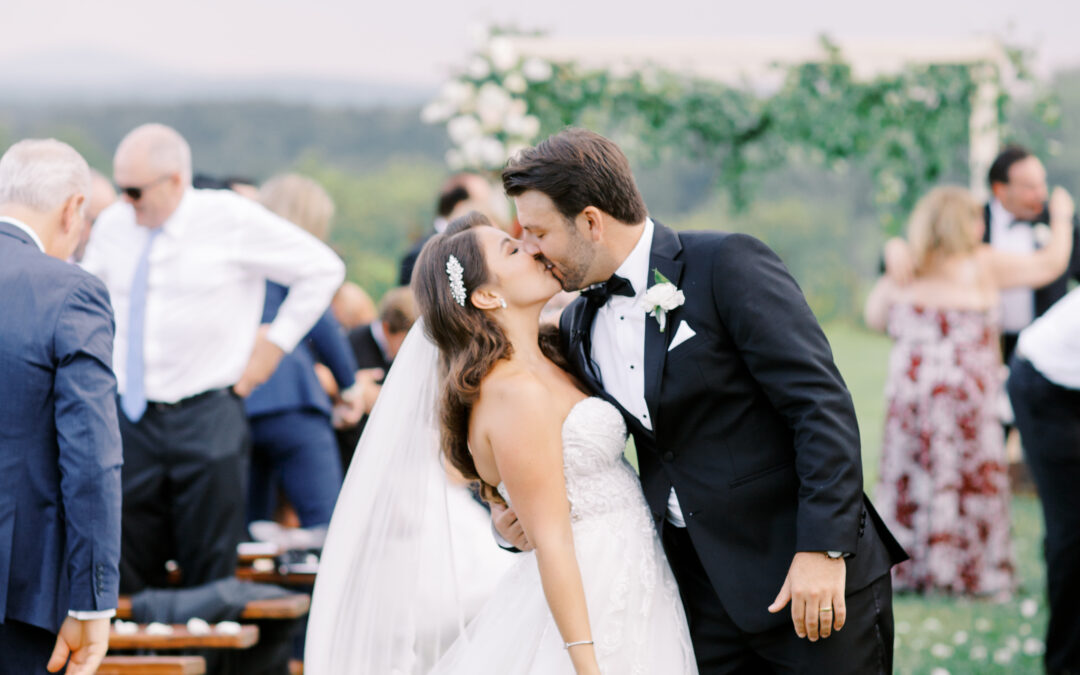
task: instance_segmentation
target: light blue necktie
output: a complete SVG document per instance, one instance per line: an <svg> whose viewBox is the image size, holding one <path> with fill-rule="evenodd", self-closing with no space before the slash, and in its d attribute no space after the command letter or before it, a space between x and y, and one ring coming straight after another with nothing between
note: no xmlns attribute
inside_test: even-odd
<svg viewBox="0 0 1080 675"><path fill-rule="evenodd" d="M144 332L146 301L149 271L149 254L153 243L161 228L150 229L148 239L136 265L130 292L130 298L125 391L121 398L121 407L130 421L137 422L142 418L147 406L144 377Z"/></svg>

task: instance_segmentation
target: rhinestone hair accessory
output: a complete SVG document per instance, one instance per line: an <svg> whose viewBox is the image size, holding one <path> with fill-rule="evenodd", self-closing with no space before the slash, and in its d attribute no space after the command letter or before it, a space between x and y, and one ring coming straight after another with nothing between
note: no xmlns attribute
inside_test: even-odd
<svg viewBox="0 0 1080 675"><path fill-rule="evenodd" d="M463 278L463 274L464 270L460 262L454 255L449 255L446 265L446 270L449 281L451 293L455 301L461 306L465 306L466 293Z"/></svg>

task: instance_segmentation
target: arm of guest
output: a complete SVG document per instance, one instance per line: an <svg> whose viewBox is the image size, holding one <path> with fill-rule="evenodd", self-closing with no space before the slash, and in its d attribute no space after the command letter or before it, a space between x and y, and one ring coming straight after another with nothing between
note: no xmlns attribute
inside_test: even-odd
<svg viewBox="0 0 1080 675"><path fill-rule="evenodd" d="M979 258L999 288L1023 287L1038 288L1050 283L1059 278L1067 269L1074 252L1074 217L1075 209L1071 196L1061 187L1054 189L1049 206L1051 238L1046 246L1032 253L1020 254L996 250L985 244L978 251Z"/></svg>
<svg viewBox="0 0 1080 675"><path fill-rule="evenodd" d="M838 551L848 555L856 552L863 486L859 431L851 397L834 362L829 343L798 286L777 255L763 243L747 235L735 234L723 237L713 256L713 296L720 318L729 331L743 362L793 432L795 469L799 479L795 550L801 552Z"/></svg>
<svg viewBox="0 0 1080 675"><path fill-rule="evenodd" d="M117 607L120 545L121 470L122 454L116 407L116 382L111 367L114 328L113 317L106 290L98 279L84 275L69 295L58 320L54 344L57 367L54 387L55 401L55 422L58 438L62 501L66 518L66 540L71 610L75 612L106 612ZM75 617L99 618L92 614Z"/></svg>
<svg viewBox="0 0 1080 675"><path fill-rule="evenodd" d="M356 382L356 372L358 368L355 357L344 331L339 323L330 310L327 310L316 323L308 335L312 342L321 362L327 366L333 374L340 391L349 390Z"/></svg>
<svg viewBox="0 0 1080 675"><path fill-rule="evenodd" d="M236 207L239 211L236 226L242 230L237 250L245 267L288 288L289 292L268 330L267 338L286 353L292 351L303 337L312 329L329 306L333 296L344 280L345 265L331 249L306 231L253 202L239 197Z"/></svg>

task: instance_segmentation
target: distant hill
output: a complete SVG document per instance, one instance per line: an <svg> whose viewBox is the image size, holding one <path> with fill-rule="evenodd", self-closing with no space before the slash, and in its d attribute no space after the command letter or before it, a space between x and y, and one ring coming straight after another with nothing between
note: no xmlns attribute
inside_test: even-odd
<svg viewBox="0 0 1080 675"><path fill-rule="evenodd" d="M0 61L0 104L87 103L165 103L199 101L211 102L257 100L325 106L371 107L382 106L416 106L431 98L435 91L428 87L369 81L291 76L236 77L192 74L134 59L123 54L91 50L74 50L32 54Z"/></svg>

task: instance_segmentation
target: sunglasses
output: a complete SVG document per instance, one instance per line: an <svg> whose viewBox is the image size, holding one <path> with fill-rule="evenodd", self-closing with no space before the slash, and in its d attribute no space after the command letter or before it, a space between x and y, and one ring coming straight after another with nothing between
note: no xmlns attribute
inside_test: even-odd
<svg viewBox="0 0 1080 675"><path fill-rule="evenodd" d="M143 195L144 191L148 190L153 187L171 178L171 174L162 176L148 184L142 186L132 187L117 186L117 190L127 196L133 201L139 201Z"/></svg>

